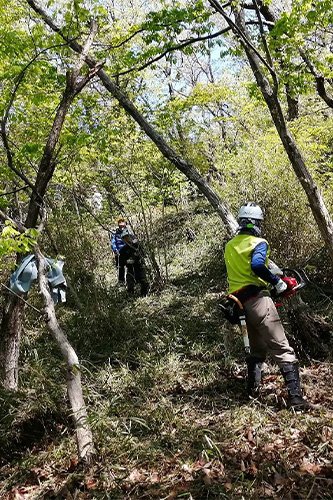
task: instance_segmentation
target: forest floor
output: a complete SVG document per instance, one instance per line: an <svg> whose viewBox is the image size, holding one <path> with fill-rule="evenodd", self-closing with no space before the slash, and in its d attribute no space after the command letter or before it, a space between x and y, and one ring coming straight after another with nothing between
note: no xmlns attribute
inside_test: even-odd
<svg viewBox="0 0 333 500"><path fill-rule="evenodd" d="M214 499L220 498L333 499L333 366L328 360L301 364L302 381L307 398L317 407L307 414L295 414L285 408L286 393L276 366L268 364L260 399L248 401L245 394L245 365L239 333L222 319L218 310L218 303L225 288L221 242L207 243L211 228L204 226L205 216L199 214L190 221L198 236L195 242L187 244L181 227L174 228L170 219L173 242L168 249L170 281L161 293L153 293L147 298L128 299L126 292L115 283L110 253L103 262L103 269L87 287L86 294L80 295L81 311L67 306L59 311L60 320L82 361L85 395L96 446L96 457L93 464L85 467L77 462L73 429L67 405L64 370L58 352L37 318L30 318L23 345L20 392L16 395L0 392L0 420L2 428L0 440L0 497L5 500L16 499Z"/></svg>

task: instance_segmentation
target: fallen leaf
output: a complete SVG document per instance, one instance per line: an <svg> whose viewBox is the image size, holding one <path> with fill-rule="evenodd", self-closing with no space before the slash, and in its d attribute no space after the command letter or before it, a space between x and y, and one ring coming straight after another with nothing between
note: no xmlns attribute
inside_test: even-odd
<svg viewBox="0 0 333 500"><path fill-rule="evenodd" d="M77 456L73 456L72 458L71 456L70 463L67 470L69 471L67 472L72 472L76 469L78 462L78 458Z"/></svg>
<svg viewBox="0 0 333 500"><path fill-rule="evenodd" d="M248 467L248 472L252 475L256 475L258 473L258 469L256 465L252 460L249 469Z"/></svg>
<svg viewBox="0 0 333 500"><path fill-rule="evenodd" d="M275 472L274 477L274 485L278 486L279 485L283 485L287 483L288 481L288 479L283 477L279 473Z"/></svg>
<svg viewBox="0 0 333 500"><path fill-rule="evenodd" d="M135 483L142 482L145 478L144 474L137 469L134 469L130 474L127 479L127 481L131 483Z"/></svg>
<svg viewBox="0 0 333 500"><path fill-rule="evenodd" d="M156 483L160 482L160 477L157 472L153 472L150 477L151 484L152 483Z"/></svg>
<svg viewBox="0 0 333 500"><path fill-rule="evenodd" d="M254 444L256 444L255 442L253 433L251 429L250 429L247 434L247 437L248 441Z"/></svg>
<svg viewBox="0 0 333 500"><path fill-rule="evenodd" d="M92 478L89 478L85 480L85 485L88 490L94 489L96 488L97 482L96 480Z"/></svg>
<svg viewBox="0 0 333 500"><path fill-rule="evenodd" d="M320 465L312 463L306 460L303 460L303 462L300 467L300 471L306 473L313 475L320 473L322 468Z"/></svg>

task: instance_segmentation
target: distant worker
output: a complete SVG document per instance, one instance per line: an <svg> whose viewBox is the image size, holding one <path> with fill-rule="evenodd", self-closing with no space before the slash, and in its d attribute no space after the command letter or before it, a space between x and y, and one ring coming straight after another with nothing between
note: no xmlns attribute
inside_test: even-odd
<svg viewBox="0 0 333 500"><path fill-rule="evenodd" d="M92 195L89 201L92 208L95 213L101 211L103 208L103 196L98 189L97 186L93 185L91 189L92 189Z"/></svg>
<svg viewBox="0 0 333 500"><path fill-rule="evenodd" d="M134 294L136 282L140 284L140 295L143 297L148 295L149 288L149 284L147 279L142 249L136 237L126 226L121 233L121 237L124 244L120 251L120 255L121 261L123 261L126 267L126 283L128 294Z"/></svg>
<svg viewBox="0 0 333 500"><path fill-rule="evenodd" d="M120 253L126 244L121 237L121 234L127 226L127 221L123 218L119 218L117 222L118 226L114 233L112 234L111 241L111 245L114 255L116 267L117 267L118 281L121 285L125 283L125 261L120 257Z"/></svg>
<svg viewBox="0 0 333 500"><path fill-rule="evenodd" d="M261 225L264 217L261 209L256 203L248 202L240 208L238 215L239 230L237 235L228 242L225 248L225 261L228 275L229 293L237 297L244 306L250 346L250 354L247 359L248 376L247 383L248 396L257 397L262 376L262 366L268 352L278 365L285 381L288 393L288 407L297 410L307 410L310 406L303 397L300 384L298 362L294 352L287 339L279 316L268 289L268 284L275 288L277 294L283 296L287 289L287 285L279 276L272 274L268 267L268 259L270 251L268 242L261 237Z"/></svg>

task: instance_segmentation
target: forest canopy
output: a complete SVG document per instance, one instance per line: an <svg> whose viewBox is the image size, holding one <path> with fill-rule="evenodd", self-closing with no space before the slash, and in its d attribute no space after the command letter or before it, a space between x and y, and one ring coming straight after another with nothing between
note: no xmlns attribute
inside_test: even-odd
<svg viewBox="0 0 333 500"><path fill-rule="evenodd" d="M301 498L325 498L325 484L332 484L332 393L330 385L332 352L333 172L333 2L329 0L170 1L120 0L0 0L0 283L1 287L0 340L0 417L4 430L0 439L0 493L6 498L66 498L67 492L77 498L263 498L301 492ZM302 365L306 392L322 409L301 419L275 409L269 396L265 403L244 402L245 361L240 336L221 316L219 304L227 292L227 272L223 257L226 242L239 230L238 209L249 200L263 209L262 235L270 242L271 258L284 268L303 270L308 280L304 291L289 301L281 314L288 338ZM120 219L125 221L139 242L144 271L139 277L142 298L118 285L120 265L110 245ZM36 280L30 291L14 292L10 279L30 254ZM52 269L66 284L67 302L54 305L50 288ZM267 366L275 398L283 405L283 390L275 369ZM62 479L56 469L67 471Z"/></svg>

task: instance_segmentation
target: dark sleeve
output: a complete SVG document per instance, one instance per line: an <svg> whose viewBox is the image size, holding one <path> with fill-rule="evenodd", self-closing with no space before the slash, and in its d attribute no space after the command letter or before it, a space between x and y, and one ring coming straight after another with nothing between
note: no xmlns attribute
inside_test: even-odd
<svg viewBox="0 0 333 500"><path fill-rule="evenodd" d="M268 247L267 243L261 241L255 248L252 254L251 263L251 268L254 273L260 278L274 286L279 281L279 277L271 273L267 267L266 262Z"/></svg>

